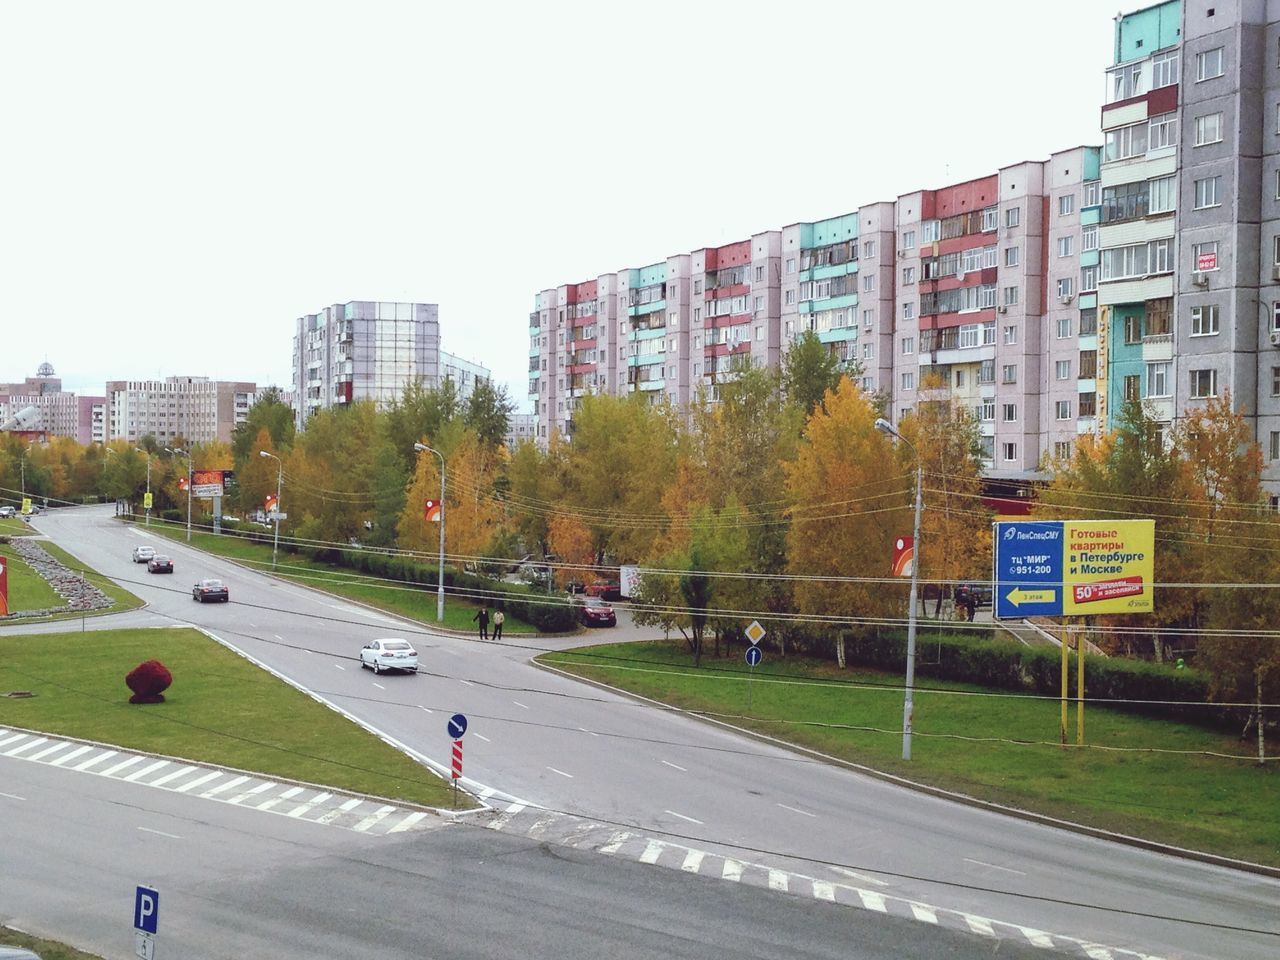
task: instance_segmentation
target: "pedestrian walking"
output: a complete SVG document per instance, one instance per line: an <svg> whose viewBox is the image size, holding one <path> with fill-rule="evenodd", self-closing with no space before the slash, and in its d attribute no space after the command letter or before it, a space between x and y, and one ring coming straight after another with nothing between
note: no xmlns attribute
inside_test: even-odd
<svg viewBox="0 0 1280 960"><path fill-rule="evenodd" d="M479 634L481 639L489 639L488 634L489 615L487 607L482 607L472 619L479 624Z"/></svg>
<svg viewBox="0 0 1280 960"><path fill-rule="evenodd" d="M502 632L505 616L502 610L496 610L493 616L493 630L492 639L496 641L502 639Z"/></svg>

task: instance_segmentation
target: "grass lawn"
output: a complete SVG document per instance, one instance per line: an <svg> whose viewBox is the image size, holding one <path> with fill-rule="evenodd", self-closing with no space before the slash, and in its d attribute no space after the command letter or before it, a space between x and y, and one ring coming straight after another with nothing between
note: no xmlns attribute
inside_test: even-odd
<svg viewBox="0 0 1280 960"><path fill-rule="evenodd" d="M277 574L298 583L310 586L430 625L436 624L436 586L388 581L347 569L311 560L282 550L278 554ZM191 545L212 554L236 560L266 572L271 572L271 547L228 534L220 535L193 532ZM478 629L472 619L479 608L478 604L451 594L446 590L444 627L461 631L473 631ZM149 531L176 540L185 540L185 528L181 525L152 522ZM533 626L508 614L504 626L504 634L532 635L538 631Z"/></svg>
<svg viewBox="0 0 1280 960"><path fill-rule="evenodd" d="M0 636L0 692L27 689L36 697L0 700L0 722L58 735L80 737L133 749L237 767L275 777L300 780L432 806L450 806L452 789L430 771L337 714L196 631L177 629L116 630L59 636L62 655L50 659L46 653L49 637ZM130 706L124 678L140 661L160 659L175 677L162 705Z"/></svg>
<svg viewBox="0 0 1280 960"><path fill-rule="evenodd" d="M19 518L0 518L0 536L25 536L34 534L35 532L26 522Z"/></svg>
<svg viewBox="0 0 1280 960"><path fill-rule="evenodd" d="M1086 707L1086 743L1098 750L1058 747L1060 707L1057 700L971 694L1005 693L930 679L916 683L912 761L901 760L902 677L835 667L832 663L789 657L784 661L768 650L752 680L739 647L728 660L705 657L702 669L694 670L686 646L662 641L600 646L540 656L539 661L689 710L713 713L731 723L860 764L980 798L1162 842L1273 865L1280 864L1280 765L1260 769L1252 761L1223 759L1206 754L1248 755L1256 745L1213 730L1095 707ZM1075 710L1070 715L1070 739L1075 742Z"/></svg>
<svg viewBox="0 0 1280 960"><path fill-rule="evenodd" d="M9 612L43 609L59 606L64 602L52 587L31 568L10 545L0 544L0 556L4 557L8 568Z"/></svg>
<svg viewBox="0 0 1280 960"><path fill-rule="evenodd" d="M0 945L25 948L36 953L44 960L102 960L96 955L87 953L58 942L30 936L7 927L0 925Z"/></svg>

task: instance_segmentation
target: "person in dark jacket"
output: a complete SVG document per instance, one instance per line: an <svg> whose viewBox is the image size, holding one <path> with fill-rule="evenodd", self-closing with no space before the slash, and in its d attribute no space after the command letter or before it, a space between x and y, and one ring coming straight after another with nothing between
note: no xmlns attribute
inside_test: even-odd
<svg viewBox="0 0 1280 960"><path fill-rule="evenodd" d="M478 620L480 639L489 639L488 635L489 613L486 607L482 607L472 618L474 623Z"/></svg>

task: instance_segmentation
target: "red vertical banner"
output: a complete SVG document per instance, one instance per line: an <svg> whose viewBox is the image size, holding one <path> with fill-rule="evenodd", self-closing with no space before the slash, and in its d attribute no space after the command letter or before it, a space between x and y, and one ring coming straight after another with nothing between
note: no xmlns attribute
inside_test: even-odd
<svg viewBox="0 0 1280 960"><path fill-rule="evenodd" d="M8 571L7 558L0 556L0 615L6 615L9 613L8 590Z"/></svg>
<svg viewBox="0 0 1280 960"><path fill-rule="evenodd" d="M456 780L462 776L462 739L454 739L452 749L452 778Z"/></svg>

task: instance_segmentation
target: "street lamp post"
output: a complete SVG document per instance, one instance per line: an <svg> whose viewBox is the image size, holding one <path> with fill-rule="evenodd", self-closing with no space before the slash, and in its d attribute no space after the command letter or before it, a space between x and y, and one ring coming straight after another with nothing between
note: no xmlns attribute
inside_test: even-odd
<svg viewBox="0 0 1280 960"><path fill-rule="evenodd" d="M150 452L139 448L135 448L136 452L143 453L147 459L147 469L146 490L147 498L145 506L145 518L144 525L149 527L149 522L151 510L151 456Z"/></svg>
<svg viewBox="0 0 1280 960"><path fill-rule="evenodd" d="M260 457L275 459L278 465L277 494L275 507L272 569L276 569L278 549L281 506L283 471L282 460L277 456L265 450L259 450Z"/></svg>
<svg viewBox="0 0 1280 960"><path fill-rule="evenodd" d="M187 481L188 503L186 531L186 541L189 543L191 539L192 523L192 491L191 487L193 478L193 461L190 455L181 448L165 448L166 451L172 454L182 456L187 460L188 466L188 476Z"/></svg>
<svg viewBox="0 0 1280 960"><path fill-rule="evenodd" d="M441 488L439 505L440 511L438 587L437 592L437 622L443 622L444 614L444 598L443 575L445 552L445 461L443 455L438 451L424 444L415 442L414 447L415 451L434 453L440 460L440 467Z"/></svg>
<svg viewBox="0 0 1280 960"><path fill-rule="evenodd" d="M911 760L911 751L913 712L913 695L916 649L918 582L922 556L921 531L922 491L922 464L918 450L885 419L877 418L874 425L877 430L906 444L911 450L916 459L916 479L912 552L912 567L908 629L906 672L903 719L903 738L902 759Z"/></svg>

